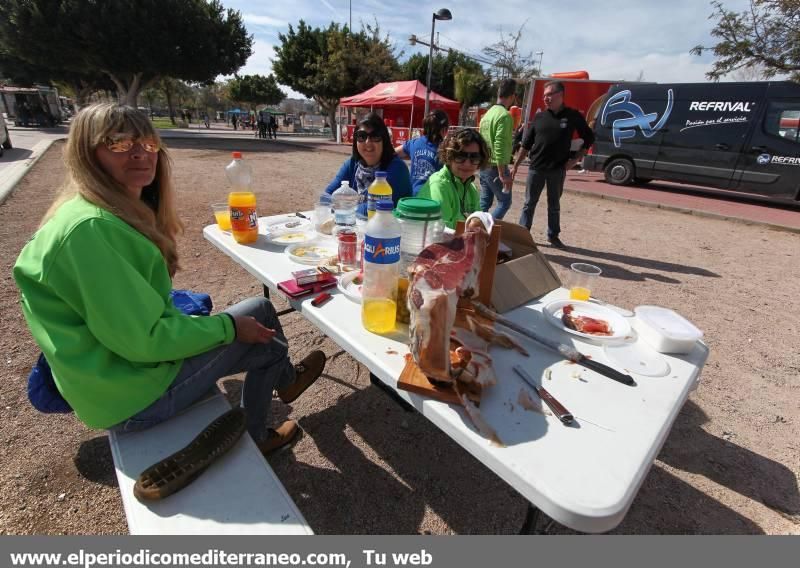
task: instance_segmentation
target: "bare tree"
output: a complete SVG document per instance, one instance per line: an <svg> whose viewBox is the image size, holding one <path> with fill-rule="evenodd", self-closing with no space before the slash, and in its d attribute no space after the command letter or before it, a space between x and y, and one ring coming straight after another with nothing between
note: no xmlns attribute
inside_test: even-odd
<svg viewBox="0 0 800 568"><path fill-rule="evenodd" d="M521 53L520 43L525 25L527 24L527 19L515 33L501 33L501 40L483 49L483 53L493 62L492 71L497 79L514 78L524 78L533 76L538 72L534 61L533 52Z"/></svg>

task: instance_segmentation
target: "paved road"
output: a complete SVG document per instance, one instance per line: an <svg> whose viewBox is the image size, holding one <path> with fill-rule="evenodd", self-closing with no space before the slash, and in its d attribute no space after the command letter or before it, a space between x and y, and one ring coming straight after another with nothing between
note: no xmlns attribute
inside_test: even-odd
<svg viewBox="0 0 800 568"><path fill-rule="evenodd" d="M33 150L40 141L51 140L66 137L67 133L67 126L62 126L51 128L25 128L13 126L13 123L7 123L11 141L13 145L13 149L5 151L4 155L0 159L0 176L4 170L19 162L30 158Z"/></svg>

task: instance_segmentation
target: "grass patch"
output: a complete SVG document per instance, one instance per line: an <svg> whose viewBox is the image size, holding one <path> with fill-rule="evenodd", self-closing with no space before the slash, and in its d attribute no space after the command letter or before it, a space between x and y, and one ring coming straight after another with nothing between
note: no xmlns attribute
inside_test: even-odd
<svg viewBox="0 0 800 568"><path fill-rule="evenodd" d="M177 128L177 125L172 123L168 117L155 117L151 119L154 127L162 129L170 129Z"/></svg>

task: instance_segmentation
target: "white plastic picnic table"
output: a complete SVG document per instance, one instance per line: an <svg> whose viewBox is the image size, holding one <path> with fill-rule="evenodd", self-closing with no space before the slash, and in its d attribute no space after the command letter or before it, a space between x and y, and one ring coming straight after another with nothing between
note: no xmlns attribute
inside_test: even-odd
<svg viewBox="0 0 800 568"><path fill-rule="evenodd" d="M405 364L404 355L408 353L407 336L400 331L390 338L369 333L360 324L360 306L332 288L334 298L318 308L311 305L311 298L291 302L293 307L449 436L524 496L532 505L567 527L588 533L608 532L621 522L665 440L676 417L695 385L709 353L706 345L699 341L691 353L679 356L665 355L671 371L664 377L650 377L632 374L638 384L632 388L566 361L525 338L516 337L530 353L529 357L502 348L491 348L498 384L483 391L479 412L496 431L505 448L493 445L475 429L462 408L397 389L397 381ZM303 268L284 254L284 247L268 244L262 236L252 245L238 245L231 236L214 225L204 228L204 237L274 292L277 283L291 277L289 272ZM572 344L583 353L612 366L601 345L583 341L546 322L540 310L549 302L569 297L563 287L503 315L552 339ZM519 363L577 417L573 426L563 426L556 417L524 410L518 402L520 390L528 388L512 370ZM263 224L280 220L284 215L260 219Z"/></svg>

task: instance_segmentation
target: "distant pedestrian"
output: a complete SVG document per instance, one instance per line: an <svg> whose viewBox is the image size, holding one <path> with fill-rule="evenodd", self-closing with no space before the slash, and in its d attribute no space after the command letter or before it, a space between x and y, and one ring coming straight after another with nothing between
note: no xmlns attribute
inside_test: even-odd
<svg viewBox="0 0 800 568"><path fill-rule="evenodd" d="M277 132L278 126L277 121L274 115L270 114L269 121L269 129L271 138L277 139Z"/></svg>
<svg viewBox="0 0 800 568"><path fill-rule="evenodd" d="M511 205L512 199L512 188L513 178L508 166L512 159L513 118L507 109L515 103L517 83L512 78L501 81L498 91L497 103L491 107L481 120L479 128L481 134L491 151L491 160L488 166L481 170L480 174L481 196L481 211L488 212L496 198L498 203L491 215L496 219L503 219Z"/></svg>
<svg viewBox="0 0 800 568"><path fill-rule="evenodd" d="M267 139L267 133L268 121L267 114L264 110L260 110L258 114L258 137L261 139Z"/></svg>
<svg viewBox="0 0 800 568"><path fill-rule="evenodd" d="M234 130L237 130L238 118L237 114L232 114L231 117L231 122Z"/></svg>
<svg viewBox="0 0 800 568"><path fill-rule="evenodd" d="M441 110L434 110L427 115L422 123L424 134L395 147L395 151L400 158L409 159L413 193L415 196L431 175L443 167L437 156L438 149L449 128L449 120L447 114Z"/></svg>
<svg viewBox="0 0 800 568"><path fill-rule="evenodd" d="M548 217L547 237L552 246L563 249L565 246L559 237L560 231L560 202L566 172L580 162L588 149L594 142L594 136L585 119L581 113L564 105L564 84L558 81L552 81L545 84L544 95L545 110L536 114L524 137L512 171L512 176L516 175L518 167L527 153L530 159L530 165L526 185L526 197L519 222L529 230L532 226L536 205L546 184L547 187ZM583 140L583 145L571 159L570 152L573 135L576 131Z"/></svg>

